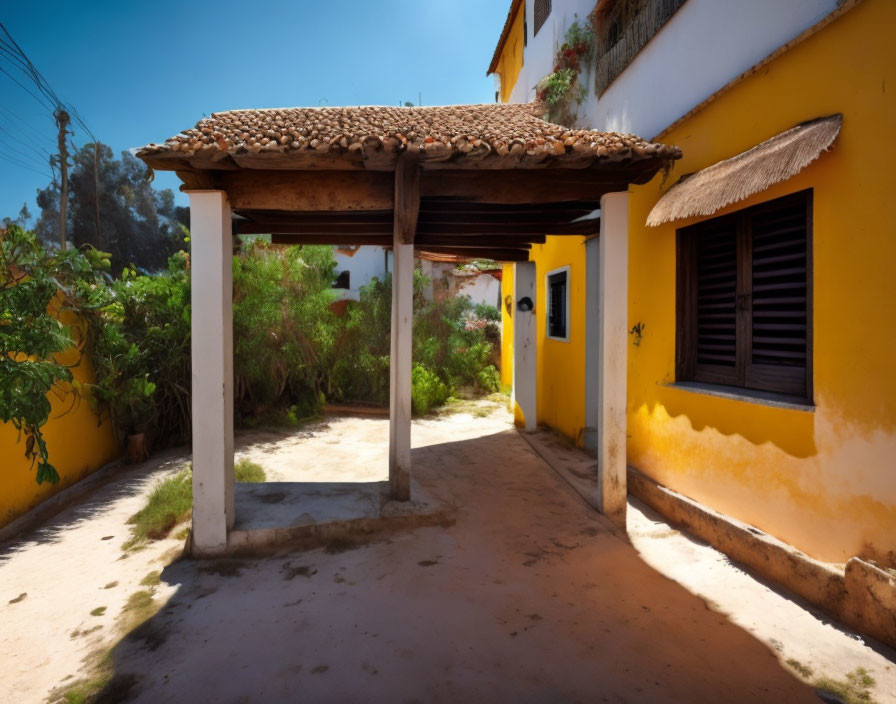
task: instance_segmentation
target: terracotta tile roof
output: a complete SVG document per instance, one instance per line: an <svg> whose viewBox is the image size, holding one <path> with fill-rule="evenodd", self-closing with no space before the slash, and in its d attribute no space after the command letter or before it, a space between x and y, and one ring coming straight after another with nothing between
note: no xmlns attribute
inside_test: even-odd
<svg viewBox="0 0 896 704"><path fill-rule="evenodd" d="M412 146L420 149L422 161L445 161L463 158L476 159L504 157L501 161L534 163L562 157L561 161L596 160L613 162L680 158L680 150L676 147L650 143L633 135L567 128L541 119L542 105L535 103L444 106L440 107L340 107L239 110L215 113L160 145L151 144L140 149L136 154L156 168L165 168L165 159L219 161L231 156L238 166L242 160L258 169L269 159L333 157L337 156L365 158L371 153L395 153Z"/></svg>
<svg viewBox="0 0 896 704"><path fill-rule="evenodd" d="M502 31L492 57L486 76L490 75L496 71L499 60L517 12L521 9L525 10L523 0L512 0Z"/></svg>

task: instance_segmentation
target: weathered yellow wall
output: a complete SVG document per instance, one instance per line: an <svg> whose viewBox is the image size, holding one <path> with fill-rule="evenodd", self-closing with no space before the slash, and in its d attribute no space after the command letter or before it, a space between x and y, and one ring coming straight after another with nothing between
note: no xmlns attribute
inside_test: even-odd
<svg viewBox="0 0 896 704"><path fill-rule="evenodd" d="M514 264L505 263L502 267L501 292L501 313L502 317L501 348L501 382L504 387L512 386L513 378L513 337L514 333L513 320L513 312L515 305L513 298L513 284ZM506 303L508 296L511 302L511 313L508 314Z"/></svg>
<svg viewBox="0 0 896 704"><path fill-rule="evenodd" d="M525 3L521 3L510 29L495 71L501 76L501 83L500 96L501 102L508 102L511 94L523 65L524 29Z"/></svg>
<svg viewBox="0 0 896 704"><path fill-rule="evenodd" d="M538 422L543 423L576 440L580 446L583 442L585 403L584 387L585 371L585 289L586 279L585 238L577 236L549 236L544 245L533 245L529 258L536 263L537 368L537 408ZM546 276L548 272L569 265L570 307L569 342L546 338Z"/></svg>
<svg viewBox="0 0 896 704"><path fill-rule="evenodd" d="M646 186L634 188L631 198L629 325L647 324L640 347L629 346L628 461L661 483L714 508L752 524L822 560L843 561L856 554L883 555L896 549L896 275L896 231L891 212L896 185L888 141L896 124L896 45L889 30L896 25L896 4L890 0L867 0L724 94L659 140L682 147L684 155L664 185L661 174ZM669 387L675 369L675 231L697 218L650 229L641 225L660 194L680 177L740 152L804 120L839 112L844 113L842 132L832 149L795 177L719 213L728 212L808 188L814 188L814 412L778 409L749 402L722 399Z"/></svg>
<svg viewBox="0 0 896 704"><path fill-rule="evenodd" d="M60 474L60 482L54 485L45 482L39 486L34 479L36 471L24 456L25 447L14 427L8 423L0 424L0 513L0 527L7 524L59 491L79 481L96 469L116 458L120 452L111 423L98 424L97 416L91 411L87 398L83 398L72 408L73 396L69 392L60 398L50 394L52 410L49 422L44 426L43 431L48 447L50 461ZM71 369L75 380L82 382L94 381L93 371L88 359L84 356L78 365ZM58 361L67 364L75 364L78 360L78 352L71 350L59 356ZM74 318L64 312L60 317L65 323L71 325Z"/></svg>

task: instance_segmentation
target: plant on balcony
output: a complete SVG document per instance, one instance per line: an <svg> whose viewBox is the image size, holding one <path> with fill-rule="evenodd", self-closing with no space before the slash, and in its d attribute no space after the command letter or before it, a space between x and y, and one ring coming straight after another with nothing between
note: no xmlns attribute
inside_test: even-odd
<svg viewBox="0 0 896 704"><path fill-rule="evenodd" d="M590 24L580 22L577 17L567 30L564 41L557 51L553 72L541 80L536 87L538 99L544 102L546 107L546 119L563 124L572 124L575 120L577 106L582 103L586 94L585 86L579 80L581 72L587 67L593 54L595 39L594 31Z"/></svg>

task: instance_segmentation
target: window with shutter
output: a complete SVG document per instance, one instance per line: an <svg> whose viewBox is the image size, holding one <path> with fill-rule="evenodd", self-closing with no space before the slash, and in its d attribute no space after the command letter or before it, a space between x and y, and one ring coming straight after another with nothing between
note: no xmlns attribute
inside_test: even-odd
<svg viewBox="0 0 896 704"><path fill-rule="evenodd" d="M811 399L811 222L812 194L811 189L679 230L677 332L677 379L724 385Z"/></svg>
<svg viewBox="0 0 896 704"><path fill-rule="evenodd" d="M554 339L568 341L569 312L568 307L568 267L548 273L546 279L547 313L547 337Z"/></svg>
<svg viewBox="0 0 896 704"><path fill-rule="evenodd" d="M551 11L551 0L534 0L534 5L533 9L534 13L534 27L533 36L537 35L538 32L545 22Z"/></svg>

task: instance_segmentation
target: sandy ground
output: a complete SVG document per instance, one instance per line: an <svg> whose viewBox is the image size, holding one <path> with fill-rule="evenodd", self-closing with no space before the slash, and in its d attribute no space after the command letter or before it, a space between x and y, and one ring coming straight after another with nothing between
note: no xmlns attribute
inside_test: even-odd
<svg viewBox="0 0 896 704"><path fill-rule="evenodd" d="M671 528L654 510L630 496L628 512L628 533L633 545L648 564L704 599L708 605L760 639L784 661L795 660L811 669L815 676L843 681L847 673L863 667L875 678L874 697L880 702L896 702L896 651L882 646L867 645L861 636L835 624L822 612L755 576L707 544Z"/></svg>
<svg viewBox="0 0 896 704"><path fill-rule="evenodd" d="M132 700L184 702L424 702L819 702L813 693L778 662L793 656L822 674L836 676L863 665L879 680L876 697L883 702L894 672L892 663L726 562L715 551L688 540L646 514L632 511L632 547L545 465L512 430L506 413L496 409L487 417L465 413L414 422L414 475L432 494L459 507L455 526L417 529L342 551L318 550L275 558L218 562L177 561L164 569L154 599L165 608L112 651L116 672L135 676ZM40 702L66 678L82 676L86 657L115 641L114 620L143 577L170 561L180 542L171 538L124 558L120 545L129 535L125 524L158 479L187 461L171 453L128 472L32 534L0 550L0 702ZM273 481L374 481L386 478L387 423L382 419L340 418L291 433L254 431L238 437L238 453L262 464ZM89 613L106 605L101 617Z"/></svg>

